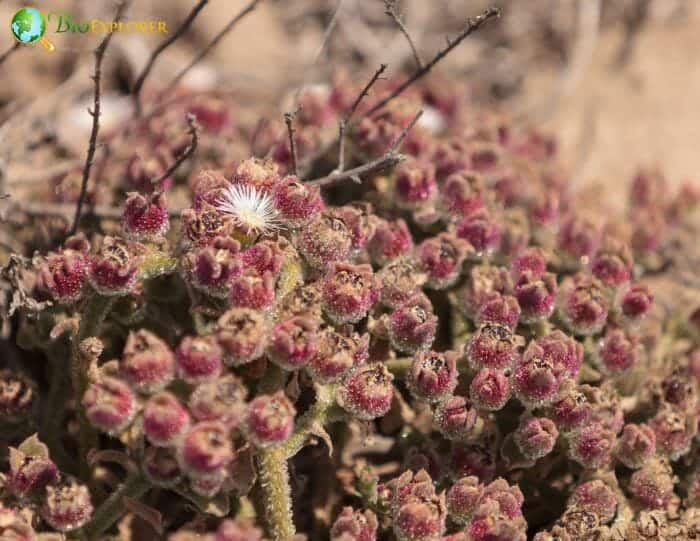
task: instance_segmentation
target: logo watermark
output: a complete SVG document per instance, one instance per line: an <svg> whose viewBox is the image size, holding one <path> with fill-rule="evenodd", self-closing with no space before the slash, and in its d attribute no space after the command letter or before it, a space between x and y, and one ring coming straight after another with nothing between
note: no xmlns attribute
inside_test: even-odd
<svg viewBox="0 0 700 541"><path fill-rule="evenodd" d="M94 18L87 20L76 20L69 12L49 12L47 18L35 7L25 7L18 10L14 15L11 21L10 28L15 39L22 44L30 45L39 42L50 52L55 50L55 45L46 36L47 32L58 34L64 33L83 34L102 34L115 32L122 33L169 33L167 22L162 20L131 20L118 22Z"/></svg>

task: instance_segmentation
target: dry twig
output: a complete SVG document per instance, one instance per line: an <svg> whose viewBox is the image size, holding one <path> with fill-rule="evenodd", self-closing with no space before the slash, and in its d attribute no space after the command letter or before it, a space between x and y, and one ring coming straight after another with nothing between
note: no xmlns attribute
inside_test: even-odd
<svg viewBox="0 0 700 541"><path fill-rule="evenodd" d="M106 50L114 34L114 32L108 33L94 52L95 60L95 71L92 77L94 84L94 106L92 110L88 109L89 114L93 117L90 139L84 167L80 193L76 207L73 223L69 234L75 234L79 225L82 210L87 192L87 187L97 145L97 139L99 132L99 119L101 112L101 71L103 58ZM118 23L122 18L125 11L128 5L128 0L121 0L118 5L114 20L114 24Z"/></svg>
<svg viewBox="0 0 700 541"><path fill-rule="evenodd" d="M21 43L17 42L15 44L1 55L0 56L0 65L15 51L21 47Z"/></svg>
<svg viewBox="0 0 700 541"><path fill-rule="evenodd" d="M136 81L132 90L132 94L136 112L139 116L141 112L140 94L144 83L151 71L159 55L187 31L201 10L205 7L209 0L200 0L193 8L185 19L176 30L157 47L150 56L145 66Z"/></svg>
<svg viewBox="0 0 700 541"><path fill-rule="evenodd" d="M357 97L346 115L339 123L339 152L338 165L336 169L337 172L342 172L344 168L345 133L347 125L364 97L367 96L371 88L381 76L387 68L387 64L381 64L379 68Z"/></svg>
<svg viewBox="0 0 700 541"><path fill-rule="evenodd" d="M397 0L384 0L385 8L385 14L392 18L395 23L408 42L410 47L416 64L416 68L420 70L423 66L423 63L420 57L420 55L414 41L410 35L407 28L401 18L397 5Z"/></svg>
<svg viewBox="0 0 700 541"><path fill-rule="evenodd" d="M478 29L489 20L495 17L499 17L501 13L500 9L496 7L489 7L480 15L469 19L465 28L457 37L451 40L448 38L446 47L439 51L431 60L402 83L386 97L381 100L370 109L366 114L366 116L370 115L383 108L391 101L424 76L465 39Z"/></svg>
<svg viewBox="0 0 700 541"><path fill-rule="evenodd" d="M190 70L207 56L218 44L236 25L240 21L253 11L262 0L252 0L249 4L234 17L200 52L192 61L179 72L171 82L159 95L155 102L159 102L174 89L177 85Z"/></svg>
<svg viewBox="0 0 700 541"><path fill-rule="evenodd" d="M292 173L296 176L298 171L297 170L297 156L295 136L294 119L296 115L296 111L292 113L285 113L284 118L288 133L292 166Z"/></svg>
<svg viewBox="0 0 700 541"><path fill-rule="evenodd" d="M199 141L199 126L195 115L188 112L187 116L188 132L191 137L191 142L188 146L169 168L161 175L151 180L152 185L156 185L172 175L180 166L187 159L196 151Z"/></svg>
<svg viewBox="0 0 700 541"><path fill-rule="evenodd" d="M335 171L324 177L308 181L308 185L323 187L335 184L348 179L360 184L362 176L386 169L395 165L405 159L405 156L397 152L398 149L410 130L411 130L423 113L421 109L414 117L410 123L404 128L387 152L382 156L372 161L352 169L343 172Z"/></svg>

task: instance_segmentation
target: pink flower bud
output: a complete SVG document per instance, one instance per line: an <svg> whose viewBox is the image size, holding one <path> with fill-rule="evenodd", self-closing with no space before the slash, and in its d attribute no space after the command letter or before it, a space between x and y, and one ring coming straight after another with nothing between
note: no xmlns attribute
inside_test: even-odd
<svg viewBox="0 0 700 541"><path fill-rule="evenodd" d="M460 440L469 439L479 427L483 425L483 421L474 406L464 397L456 395L446 399L438 404L435 410L434 417L434 423L436 427L447 439L454 440Z"/></svg>
<svg viewBox="0 0 700 541"><path fill-rule="evenodd" d="M271 191L280 180L279 169L279 165L272 160L252 157L241 161L233 175L232 182L238 184L247 184L264 191Z"/></svg>
<svg viewBox="0 0 700 541"><path fill-rule="evenodd" d="M530 460L537 460L550 453L554 447L558 434L557 426L550 420L544 417L522 416L519 425L514 434L514 441L523 455Z"/></svg>
<svg viewBox="0 0 700 541"><path fill-rule="evenodd" d="M225 468L220 468L219 470L204 477L194 477L189 480L189 486L192 492L206 499L210 499L217 495L222 489L226 481L227 472Z"/></svg>
<svg viewBox="0 0 700 541"><path fill-rule="evenodd" d="M146 402L143 413L143 425L146 436L151 443L156 446L170 446L175 444L190 426L190 416L186 409L172 393L162 392L153 396Z"/></svg>
<svg viewBox="0 0 700 541"><path fill-rule="evenodd" d="M420 350L425 350L429 348L434 340L437 329L438 319L434 313L430 300L423 294L417 294L409 299L391 314L389 328L389 337L393 348L405 353L412 354Z"/></svg>
<svg viewBox="0 0 700 541"><path fill-rule="evenodd" d="M13 423L22 421L31 415L38 403L38 398L36 384L26 376L18 372L14 372L8 369L4 369L0 371L0 417L4 420Z"/></svg>
<svg viewBox="0 0 700 541"><path fill-rule="evenodd" d="M6 539L9 541L34 541L37 539L35 530L21 513L20 511L0 505L0 539Z"/></svg>
<svg viewBox="0 0 700 541"><path fill-rule="evenodd" d="M499 510L496 502L489 501L480 505L475 513L475 516L467 529L470 541L525 541L527 526L523 517L510 518Z"/></svg>
<svg viewBox="0 0 700 541"><path fill-rule="evenodd" d="M163 237L169 228L169 216L164 193L155 192L146 196L136 192L130 192L127 198L122 216L122 229L128 238L139 241L150 240Z"/></svg>
<svg viewBox="0 0 700 541"><path fill-rule="evenodd" d="M351 234L352 244L352 251L356 252L365 248L370 239L375 234L377 218L372 213L372 205L365 201L359 201L335 208L335 212L338 217L345 222Z"/></svg>
<svg viewBox="0 0 700 541"><path fill-rule="evenodd" d="M308 367L313 379L321 383L337 382L345 376L351 369L364 363L368 357L369 335L360 335L356 333L350 336L343 336L331 328L323 328L318 335L318 350L316 354L311 360Z"/></svg>
<svg viewBox="0 0 700 541"><path fill-rule="evenodd" d="M145 450L142 462L142 470L147 479L152 483L157 486L165 488L171 488L178 484L182 478L182 472L179 465L173 448L157 447L149 447Z"/></svg>
<svg viewBox="0 0 700 541"><path fill-rule="evenodd" d="M530 323L549 318L554 309L557 291L557 284L555 275L551 273L543 273L539 277L535 277L530 271L525 271L520 276L514 287L514 293L521 309L521 320L526 323Z"/></svg>
<svg viewBox="0 0 700 541"><path fill-rule="evenodd" d="M522 516L522 506L524 501L524 497L520 489L517 485L509 485L507 481L502 478L498 478L487 485L484 489L482 496L482 503L492 501L498 503L499 512L512 519Z"/></svg>
<svg viewBox="0 0 700 541"><path fill-rule="evenodd" d="M447 508L451 519L461 525L468 524L483 494L484 487L475 476L462 477L454 483L447 493L446 498Z"/></svg>
<svg viewBox="0 0 700 541"><path fill-rule="evenodd" d="M669 464L665 461L661 459L653 459L632 474L629 481L628 490L636 502L645 508L650 509L659 509L664 508L674 494L674 485L673 472Z"/></svg>
<svg viewBox="0 0 700 541"><path fill-rule="evenodd" d="M483 483L488 483L495 477L496 471L496 460L493 453L481 446L477 445L467 445L454 443L452 447L450 455L450 468L453 479L469 476L475 476Z"/></svg>
<svg viewBox="0 0 700 541"><path fill-rule="evenodd" d="M216 477L221 474L222 469L234 459L234 453L228 429L222 423L215 421L205 421L193 425L187 432L177 446L177 456L181 469L191 478L209 478Z"/></svg>
<svg viewBox="0 0 700 541"><path fill-rule="evenodd" d="M87 523L92 516L94 510L91 501L90 494L87 487L72 479L65 479L55 485L46 486L46 495L40 511L41 516L52 528L61 532L68 532L78 529Z"/></svg>
<svg viewBox="0 0 700 541"><path fill-rule="evenodd" d="M536 278L541 276L546 272L547 264L547 260L545 254L541 248L532 246L520 251L513 259L511 263L511 268L513 275L516 280L524 273L529 272L532 278Z"/></svg>
<svg viewBox="0 0 700 541"><path fill-rule="evenodd" d="M641 467L655 454L656 448L656 436L653 430L646 424L638 424L628 423L624 427L622 432L617 441L617 445L615 451L616 458L623 464L631 469L637 469Z"/></svg>
<svg viewBox="0 0 700 541"><path fill-rule="evenodd" d="M687 415L680 411L669 405L664 405L648 423L656 435L657 450L667 455L670 459L674 461L685 455L689 452L693 438L697 435L698 427L694 415Z"/></svg>
<svg viewBox="0 0 700 541"><path fill-rule="evenodd" d="M610 457L615 444L615 432L606 429L601 425L596 423L584 426L578 433L574 434L570 444L569 450L571 458L587 469L596 469L604 466L610 461Z"/></svg>
<svg viewBox="0 0 700 541"><path fill-rule="evenodd" d="M456 297L457 305L468 317L474 317L485 303L492 300L496 294L504 295L512 293L513 285L511 275L507 268L489 265L477 265L472 268L465 286L456 292Z"/></svg>
<svg viewBox="0 0 700 541"><path fill-rule="evenodd" d="M572 380L567 380L561 386L559 396L551 405L548 411L549 415L561 431L573 430L585 423L591 415L592 411L592 407L586 396L577 386Z"/></svg>
<svg viewBox="0 0 700 541"><path fill-rule="evenodd" d="M322 312L321 305L322 293L320 288L318 282L311 282L302 286L298 286L282 298L276 308L277 316L277 320L281 321L299 316L310 319L314 324L319 324L322 320Z"/></svg>
<svg viewBox="0 0 700 541"><path fill-rule="evenodd" d="M240 519L225 519L220 524L214 536L213 541L263 541L263 534L261 530L254 525L251 521Z"/></svg>
<svg viewBox="0 0 700 541"><path fill-rule="evenodd" d="M188 406L194 418L200 421L219 421L231 430L240 424L246 408L245 402L248 393L247 389L239 378L232 374L227 374L212 381L205 382L196 387L190 396Z"/></svg>
<svg viewBox="0 0 700 541"><path fill-rule="evenodd" d="M197 97L189 106L188 112L195 116L200 126L207 132L215 134L220 134L223 130L231 125L232 120L231 116L230 105L224 99L209 95Z"/></svg>
<svg viewBox="0 0 700 541"><path fill-rule="evenodd" d="M295 176L288 176L276 185L273 193L275 205L281 219L286 226L296 228L304 226L322 210L324 205L318 188L300 183Z"/></svg>
<svg viewBox="0 0 700 541"><path fill-rule="evenodd" d="M519 358L519 348L522 338L514 334L507 326L491 323L485 323L475 332L465 346L465 354L472 368L476 370L483 368L503 369L512 367Z"/></svg>
<svg viewBox="0 0 700 541"><path fill-rule="evenodd" d="M622 296L620 303L620 307L623 314L627 319L634 322L640 320L650 311L653 301L653 296L646 285L642 284L633 284Z"/></svg>
<svg viewBox="0 0 700 541"><path fill-rule="evenodd" d="M229 237L215 237L209 245L187 254L184 260L184 264L188 271L193 286L209 295L219 298L226 298L230 293L232 280L243 272L240 254L240 243Z"/></svg>
<svg viewBox="0 0 700 541"><path fill-rule="evenodd" d="M291 319L281 321L273 328L266 352L269 359L279 366L287 370L295 370L304 366L316 355L318 348L316 332L317 328L316 324L309 318L298 316Z"/></svg>
<svg viewBox="0 0 700 541"><path fill-rule="evenodd" d="M687 369L677 368L661 382L661 388L663 395L663 399L666 403L670 404L678 409L691 414L695 412L698 404L698 391L696 385Z"/></svg>
<svg viewBox="0 0 700 541"><path fill-rule="evenodd" d="M323 280L322 288L324 310L329 318L336 324L355 323L364 317L376 301L378 294L378 285L370 264L356 265L336 262L332 264L328 273Z"/></svg>
<svg viewBox="0 0 700 541"><path fill-rule="evenodd" d="M495 324L503 326L513 331L517 326L521 312L520 306L516 298L510 295L502 295L498 293L494 293L489 300L485 301L479 308L475 316L475 323L479 328L487 324Z"/></svg>
<svg viewBox="0 0 700 541"><path fill-rule="evenodd" d="M466 216L483 207L483 199L485 190L483 177L477 172L461 170L449 175L442 184L440 190L440 205L447 213L460 216Z"/></svg>
<svg viewBox="0 0 700 541"><path fill-rule="evenodd" d="M136 258L131 252L126 242L121 239L107 236L104 240L97 255L93 257L90 263L89 276L90 283L97 292L103 295L110 296L126 295L132 290L137 278L137 263Z"/></svg>
<svg viewBox="0 0 700 541"><path fill-rule="evenodd" d="M462 265L468 253L474 250L467 242L448 233L441 233L425 240L417 247L417 254L423 271L427 276L427 287L435 289L444 289L454 284L460 276L462 269Z"/></svg>
<svg viewBox="0 0 700 541"><path fill-rule="evenodd" d="M380 302L390 308L395 309L405 302L415 294L420 292L421 287L426 281L426 275L418 270L412 261L404 257L400 257L390 262L376 273L379 283L379 298Z"/></svg>
<svg viewBox="0 0 700 541"><path fill-rule="evenodd" d="M400 219L393 221L379 220L377 224L376 229L367 246L370 255L375 263L379 266L383 266L400 256L405 254L410 251L413 246L413 240L410 232L404 220Z"/></svg>
<svg viewBox="0 0 700 541"><path fill-rule="evenodd" d="M622 373L632 368L638 363L641 353L641 346L637 337L627 333L621 329L612 329L606 333L605 337L601 340L598 351L598 358L605 370L614 375Z"/></svg>
<svg viewBox="0 0 700 541"><path fill-rule="evenodd" d="M260 275L268 272L274 275L279 273L284 262L284 254L283 249L278 242L267 240L263 240L251 246L240 255L246 268L254 268Z"/></svg>
<svg viewBox="0 0 700 541"><path fill-rule="evenodd" d="M470 385L470 399L478 409L490 411L496 411L503 408L511 396L511 387L508 377L498 370L491 368L482 368L475 376Z"/></svg>
<svg viewBox="0 0 700 541"><path fill-rule="evenodd" d="M235 366L248 363L260 357L263 353L268 341L269 331L269 322L260 312L249 308L231 308L218 319L215 336L224 353L224 360L227 364Z"/></svg>
<svg viewBox="0 0 700 541"><path fill-rule="evenodd" d="M149 331L143 329L136 332L131 332L127 338L120 365L121 373L129 384L137 390L144 393L151 393L159 391L169 384L174 377L175 369L175 357L169 346L161 339Z"/></svg>
<svg viewBox="0 0 700 541"><path fill-rule="evenodd" d="M129 426L136 412L136 399L133 392L127 384L119 379L111 377L102 377L97 381L90 383L83 397L82 404L88 421L97 428L111 435L117 435Z"/></svg>
<svg viewBox="0 0 700 541"><path fill-rule="evenodd" d="M547 335L537 340L536 343L540 349L533 351L550 361L556 366L558 371L563 371L570 377L575 378L579 371L583 361L583 347L578 341L559 330L554 330Z"/></svg>
<svg viewBox="0 0 700 541"><path fill-rule="evenodd" d="M457 225L455 230L458 237L467 240L472 246L478 255L489 255L499 247L501 241L502 231L501 225L484 209L479 209L461 220Z"/></svg>
<svg viewBox="0 0 700 541"><path fill-rule="evenodd" d="M390 409L394 393L394 388L392 383L394 378L384 365L380 363L373 363L359 368L350 373L343 383L337 395L338 403L356 418L367 421L384 416Z"/></svg>
<svg viewBox="0 0 700 541"><path fill-rule="evenodd" d="M274 278L271 272L266 272L261 275L254 269L246 269L243 273L231 279L229 299L232 306L242 308L249 308L257 310L264 310L269 308L275 303L275 289Z"/></svg>
<svg viewBox="0 0 700 541"><path fill-rule="evenodd" d="M318 271L325 271L333 261L344 261L348 256L352 247L352 238L351 231L342 219L329 212L324 212L319 214L299 232L298 241L298 249L312 268Z"/></svg>
<svg viewBox="0 0 700 541"><path fill-rule="evenodd" d="M284 393L280 391L273 395L259 395L250 402L245 423L246 434L257 447L266 447L281 443L289 437L293 430L296 413L296 409Z"/></svg>
<svg viewBox="0 0 700 541"><path fill-rule="evenodd" d="M615 517L618 503L618 499L615 493L606 483L599 479L595 479L581 484L576 488L569 503L569 506L576 506L586 511L593 513L600 518L601 523L605 523L609 522Z"/></svg>
<svg viewBox="0 0 700 541"><path fill-rule="evenodd" d="M57 254L49 254L40 268L39 275L39 283L41 288L48 292L52 299L63 304L69 304L79 300L82 296L84 286L87 280L88 263L84 255L80 252L72 250L65 250Z"/></svg>
<svg viewBox="0 0 700 541"><path fill-rule="evenodd" d="M576 334L585 336L599 333L605 325L608 313L608 304L602 291L600 283L595 279L582 274L578 274L564 280L560 289L559 310L563 321L570 331Z"/></svg>
<svg viewBox="0 0 700 541"><path fill-rule="evenodd" d="M579 216L572 214L564 218L560 226L557 242L558 242L558 249L573 262L588 261L595 253L598 248L600 241L601 229L599 224L588 217Z"/></svg>
<svg viewBox="0 0 700 541"><path fill-rule="evenodd" d="M443 142L437 144L432 158L436 166L436 175L438 179L446 179L454 173L471 170L471 161L463 138L458 137L454 137Z"/></svg>
<svg viewBox="0 0 700 541"><path fill-rule="evenodd" d="M514 390L517 397L526 405L539 407L552 402L557 396L561 380L560 370L547 358L539 355L534 342L528 347L520 363L516 368L513 377Z"/></svg>
<svg viewBox="0 0 700 541"><path fill-rule="evenodd" d="M445 506L445 498L442 494L426 498L412 498L406 503L400 506L394 515L393 530L398 541L418 541L438 539L444 532L447 513Z"/></svg>
<svg viewBox="0 0 700 541"><path fill-rule="evenodd" d="M398 165L395 171L394 189L396 197L396 201L399 206L405 208L414 208L431 200L434 196L437 190L437 185L435 179L435 171L434 167L431 163L409 158Z"/></svg>
<svg viewBox="0 0 700 541"><path fill-rule="evenodd" d="M20 444L18 448L9 447L9 458L10 468L8 485L14 495L21 499L38 494L48 485L54 483L58 478L58 469L50 457L48 447L44 444L34 435Z"/></svg>
<svg viewBox="0 0 700 541"><path fill-rule="evenodd" d="M393 479L387 483L388 487L391 491L391 503L394 510L414 499L426 498L435 496L436 492L433 480L426 470L422 469L414 473L410 470L405 471L397 478Z"/></svg>
<svg viewBox="0 0 700 541"><path fill-rule="evenodd" d="M216 237L227 237L233 230L233 223L229 215L221 212L215 207L213 203L202 202L200 206L196 209L192 208L184 209L181 214L181 218L183 235L183 241L186 246L205 246L211 243Z"/></svg>
<svg viewBox="0 0 700 541"><path fill-rule="evenodd" d="M440 353L433 351L419 351L415 353L411 367L407 375L406 382L408 389L416 398L430 402L438 402L450 395L456 387L458 374L456 366L457 354L451 351Z"/></svg>
<svg viewBox="0 0 700 541"><path fill-rule="evenodd" d="M591 271L593 275L605 285L612 288L616 288L628 282L629 282L632 272L633 262L629 247L625 244L613 238L607 238L603 246L593 259L591 266Z"/></svg>
<svg viewBox="0 0 700 541"><path fill-rule="evenodd" d="M345 506L342 511L333 524L330 531L330 541L376 541L377 537L378 522L375 514L370 510L361 511L355 510L351 507Z"/></svg>
<svg viewBox="0 0 700 541"><path fill-rule="evenodd" d="M186 336L182 340L176 350L175 355L178 376L186 382L191 384L195 384L214 379L220 375L222 367L222 350L212 336Z"/></svg>
<svg viewBox="0 0 700 541"><path fill-rule="evenodd" d="M471 164L474 170L479 171L487 171L495 168L498 164L501 158L501 150L499 146L490 142L480 141L472 141L469 146L469 151L471 160Z"/></svg>

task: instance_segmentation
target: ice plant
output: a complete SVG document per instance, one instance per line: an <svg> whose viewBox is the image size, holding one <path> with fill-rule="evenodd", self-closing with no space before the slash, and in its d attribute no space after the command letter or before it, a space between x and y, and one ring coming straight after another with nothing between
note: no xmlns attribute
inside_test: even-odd
<svg viewBox="0 0 700 541"><path fill-rule="evenodd" d="M216 203L216 208L221 212L232 217L237 228L241 230L245 235L259 235L273 231L281 227L279 213L275 205L273 197L259 187L246 183L231 184L220 196Z"/></svg>

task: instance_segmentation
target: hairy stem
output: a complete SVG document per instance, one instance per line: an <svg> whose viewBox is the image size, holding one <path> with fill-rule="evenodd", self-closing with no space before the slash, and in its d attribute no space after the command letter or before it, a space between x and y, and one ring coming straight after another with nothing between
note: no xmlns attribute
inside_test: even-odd
<svg viewBox="0 0 700 541"><path fill-rule="evenodd" d="M124 507L123 502L124 498L138 499L148 491L151 485L146 479L139 475L134 475L130 477L99 506L93 515L92 519L84 528L84 533L88 539L97 539L117 521L120 519L124 511Z"/></svg>
<svg viewBox="0 0 700 541"><path fill-rule="evenodd" d="M256 458L259 476L259 481L266 517L268 532L274 541L286 541L295 534L295 527L293 523L291 490L289 482L289 474L287 460L284 454L280 448L270 448L261 450Z"/></svg>

